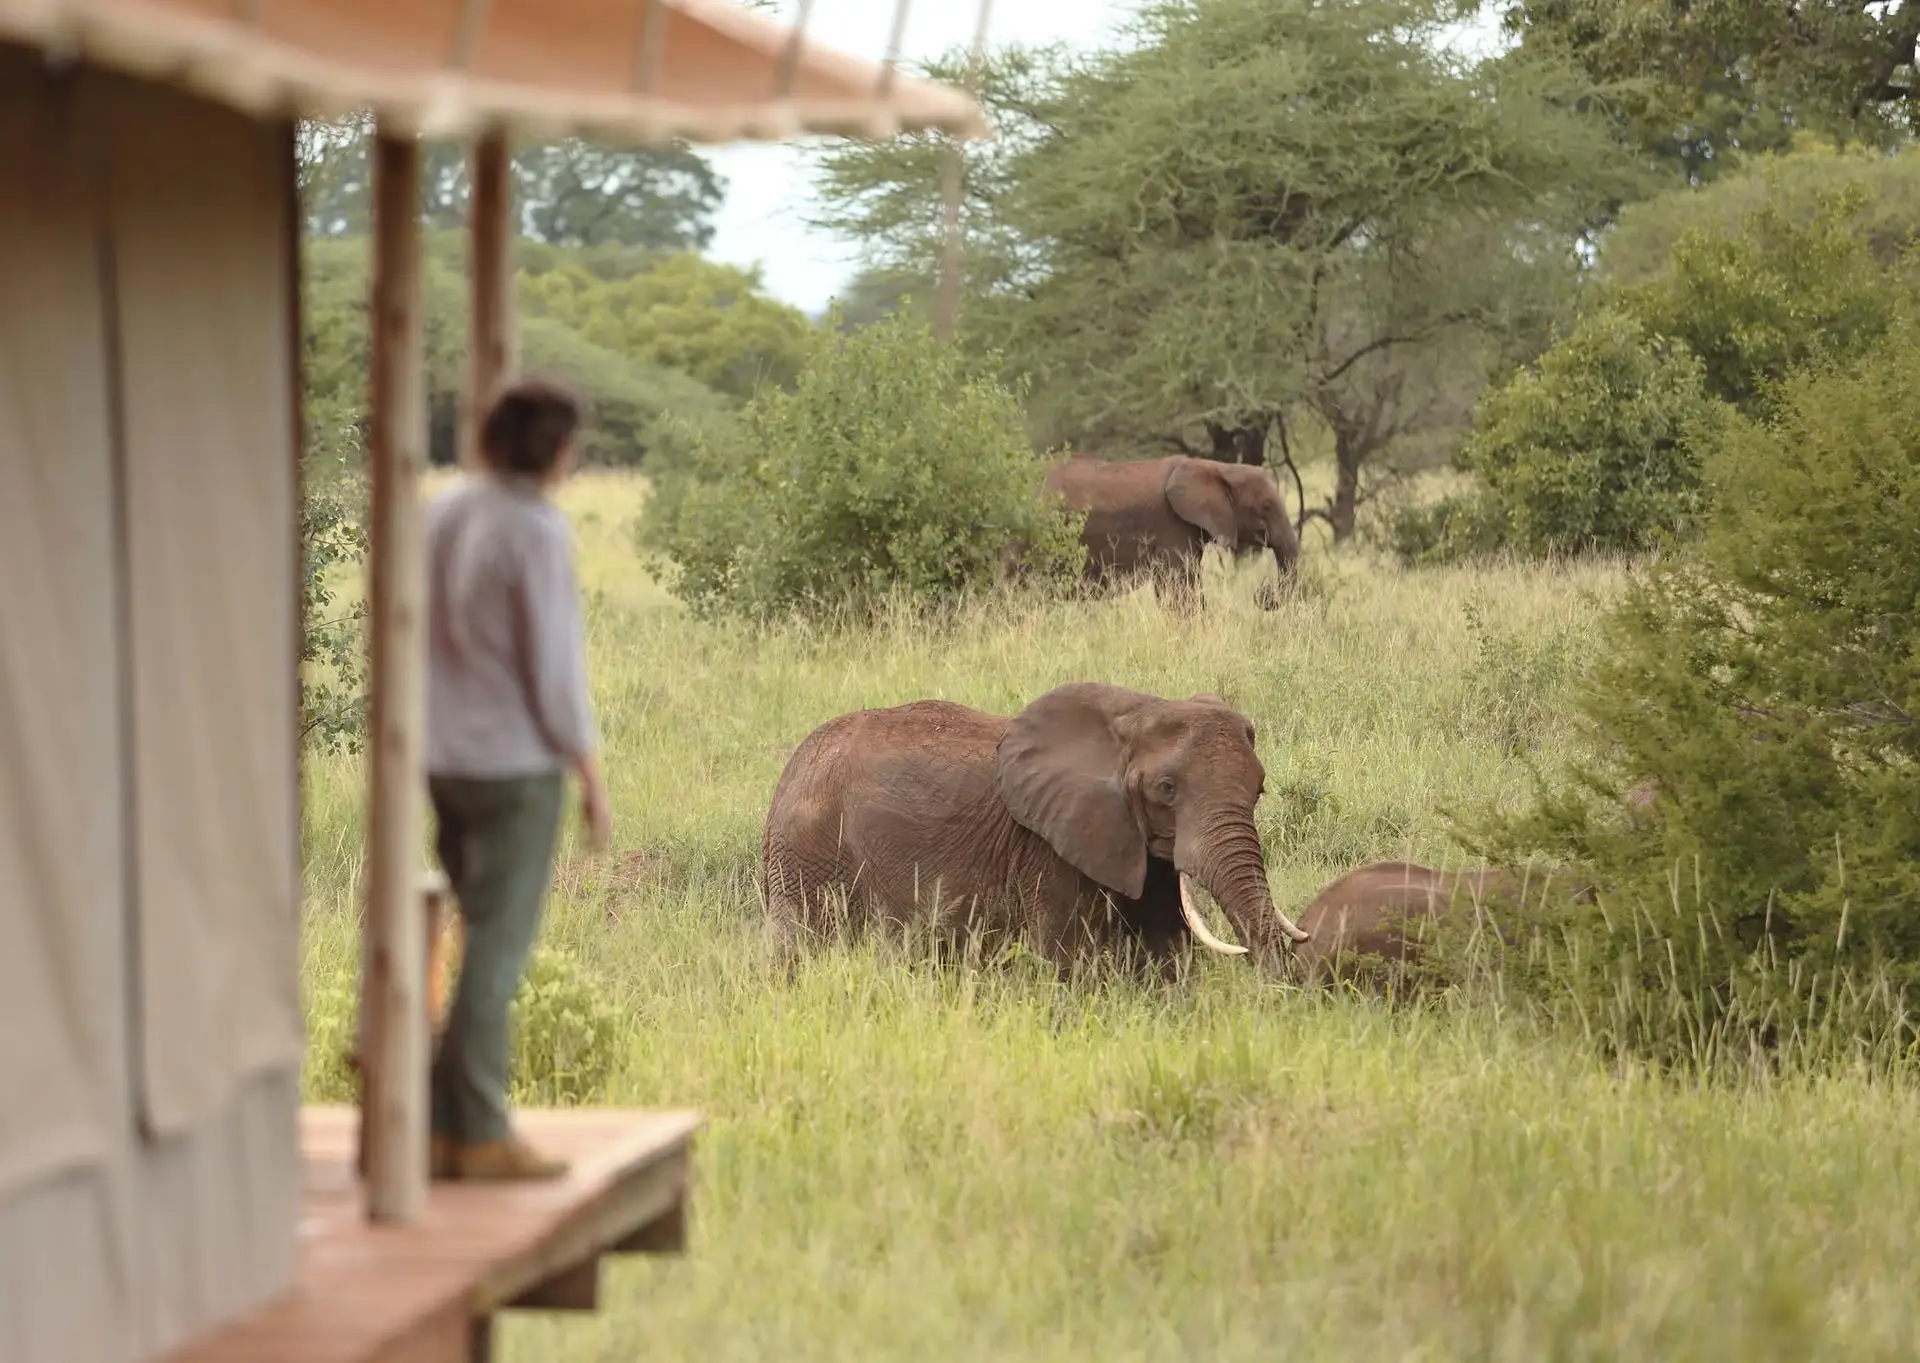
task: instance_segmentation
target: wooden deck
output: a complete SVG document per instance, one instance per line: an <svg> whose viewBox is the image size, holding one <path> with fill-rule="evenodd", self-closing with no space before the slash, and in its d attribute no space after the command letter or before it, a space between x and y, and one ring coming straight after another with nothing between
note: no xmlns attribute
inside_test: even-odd
<svg viewBox="0 0 1920 1363"><path fill-rule="evenodd" d="M305 1176L299 1276L290 1294L167 1357L166 1363L463 1363L490 1355L490 1318L497 1309L594 1310L602 1254L676 1252L683 1247L692 1137L702 1124L694 1113L610 1109L520 1110L515 1121L530 1142L574 1161L566 1178L546 1183L434 1183L425 1219L407 1227L376 1227L365 1219L362 1191L353 1169L357 1114L351 1107L310 1107L301 1114Z"/></svg>

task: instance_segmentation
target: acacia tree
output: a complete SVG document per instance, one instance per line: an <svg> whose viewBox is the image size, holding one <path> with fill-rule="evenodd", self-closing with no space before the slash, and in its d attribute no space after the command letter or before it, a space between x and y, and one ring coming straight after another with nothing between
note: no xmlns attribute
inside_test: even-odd
<svg viewBox="0 0 1920 1363"><path fill-rule="evenodd" d="M1472 68L1445 54L1435 37L1448 12L1429 0L1361 0L1329 7L1302 0L1189 0L1146 8L1130 47L1071 60L1052 53L1007 53L988 63L981 90L1001 134L982 154L969 153L965 184L968 290L961 335L998 350L1030 382L1037 437L1119 453L1173 450L1247 462L1280 461L1269 445L1309 411L1334 432L1340 488L1325 514L1339 540L1351 534L1366 464L1448 406L1434 392L1479 379L1461 366L1502 347L1518 276L1571 268L1574 239L1596 195L1617 190L1625 173L1603 123L1575 113L1570 68L1538 61ZM931 274L937 246L937 147L929 140L823 152L819 222L865 241L876 263Z"/></svg>
<svg viewBox="0 0 1920 1363"><path fill-rule="evenodd" d="M1697 182L1745 153L1786 147L1795 128L1884 143L1912 134L1920 110L1920 76L1916 76L1916 44L1920 42L1920 7L1874 0L1597 0L1516 0L1503 14L1503 26L1527 50L1573 57L1595 78L1617 86L1619 124L1632 141Z"/></svg>

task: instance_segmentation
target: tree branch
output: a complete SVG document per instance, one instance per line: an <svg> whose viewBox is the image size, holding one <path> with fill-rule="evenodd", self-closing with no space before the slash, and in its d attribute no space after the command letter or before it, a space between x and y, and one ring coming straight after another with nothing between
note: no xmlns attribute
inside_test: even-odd
<svg viewBox="0 0 1920 1363"><path fill-rule="evenodd" d="M1361 360L1370 355L1397 345L1416 343L1425 340L1446 327L1468 320L1469 314L1463 311L1446 313L1426 327L1401 334L1389 334L1372 339L1353 352L1343 361L1318 379L1319 384L1330 384L1336 381Z"/></svg>

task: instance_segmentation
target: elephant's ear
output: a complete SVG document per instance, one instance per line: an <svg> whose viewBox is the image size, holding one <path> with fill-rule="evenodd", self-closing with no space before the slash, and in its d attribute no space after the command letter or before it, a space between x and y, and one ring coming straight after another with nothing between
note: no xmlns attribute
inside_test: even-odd
<svg viewBox="0 0 1920 1363"><path fill-rule="evenodd" d="M1208 460L1188 458L1175 463L1164 481L1163 490L1169 506L1177 516L1205 532L1210 539L1229 549L1235 546L1237 538L1237 522L1232 498L1225 475Z"/></svg>
<svg viewBox="0 0 1920 1363"><path fill-rule="evenodd" d="M1104 887L1133 899L1142 893L1147 865L1147 844L1126 785L1126 729L1132 712L1155 699L1143 693L1099 683L1072 683L1045 693L1016 716L998 745L996 765L999 791L1015 821L1044 839L1067 862Z"/></svg>

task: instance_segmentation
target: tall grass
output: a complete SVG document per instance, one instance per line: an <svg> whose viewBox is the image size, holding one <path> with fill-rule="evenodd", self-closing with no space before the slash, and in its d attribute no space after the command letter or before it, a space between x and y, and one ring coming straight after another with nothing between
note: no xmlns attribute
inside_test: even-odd
<svg viewBox="0 0 1920 1363"><path fill-rule="evenodd" d="M1020 969L975 976L887 962L859 945L816 958L790 986L768 969L753 878L765 805L788 753L816 723L845 710L935 695L1005 713L1064 680L1101 679L1170 695L1215 691L1255 718L1269 786L1259 817L1278 900L1295 907L1341 869L1385 855L1454 863L1443 816L1452 805L1519 798L1528 758L1551 757L1567 741L1557 701L1616 571L1488 569L1401 575L1359 551L1332 556L1310 541L1303 592L1271 614L1252 605L1259 569L1209 568L1210 612L1182 621L1142 593L1110 602L984 606L934 627L902 615L861 633L695 626L640 568L630 533L643 485L599 475L570 486L617 829L612 853L588 859L568 830L546 937L586 965L626 1030L607 1101L695 1106L707 1113L688 1258L612 1266L605 1310L592 1318L514 1319L501 1340L508 1359L1093 1358L1893 1359L1920 1353L1920 1199L1914 1188L1920 1109L1914 1090L1868 1069L1761 1071L1738 1083L1692 1084L1600 1064L1577 1041L1503 1017L1497 996L1409 1010L1263 987L1239 961L1209 959L1178 988L1062 987ZM351 759L325 759L308 771L308 983L318 994L353 967L349 889L360 847L361 773Z"/></svg>

